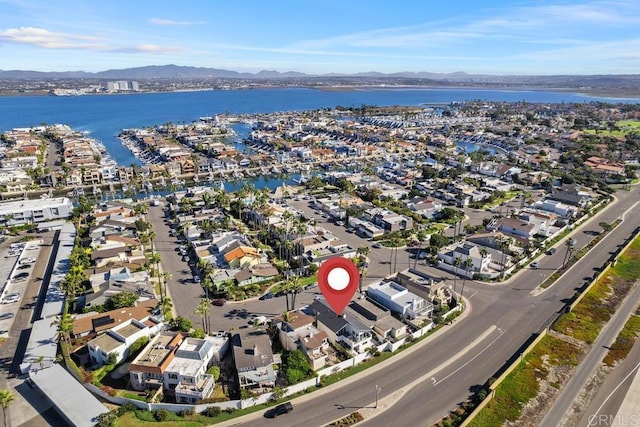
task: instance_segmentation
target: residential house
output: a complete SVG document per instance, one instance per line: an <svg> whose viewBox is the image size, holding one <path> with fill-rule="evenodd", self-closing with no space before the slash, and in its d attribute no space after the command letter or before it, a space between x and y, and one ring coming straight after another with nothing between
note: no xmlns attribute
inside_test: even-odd
<svg viewBox="0 0 640 427"><path fill-rule="evenodd" d="M407 327L404 323L393 317L389 310L369 299L358 299L350 302L346 309L352 314L369 327L379 336L381 341L390 340L394 341L403 337L407 334Z"/></svg>
<svg viewBox="0 0 640 427"><path fill-rule="evenodd" d="M487 271L491 260L491 255L488 251L469 241L465 241L454 245L443 248L438 252L438 258L445 263L454 266L458 263L456 274L464 271L481 273ZM470 263L469 267L464 267L468 259Z"/></svg>
<svg viewBox="0 0 640 427"><path fill-rule="evenodd" d="M370 284L367 290L367 296L384 307L408 320L414 321L427 320L431 317L433 310L433 305L394 281L381 281L381 282Z"/></svg>
<svg viewBox="0 0 640 427"><path fill-rule="evenodd" d="M231 248L224 254L224 258L229 267L234 268L248 268L256 265L262 263L262 256L257 249L249 246L239 245L235 248Z"/></svg>
<svg viewBox="0 0 640 427"><path fill-rule="evenodd" d="M115 354L115 364L123 361L128 355L130 346L138 339L144 337L149 337L153 331L157 332L162 324L156 322L155 318L150 318L151 327L146 323L141 322L135 319L130 319L91 340L87 344L91 361L96 364L106 364L109 360L110 354Z"/></svg>
<svg viewBox="0 0 640 427"><path fill-rule="evenodd" d="M300 312L290 311L285 315L276 317L271 321L277 325L280 342L285 350L291 351L299 349L305 354L313 370L321 369L326 363L326 360L330 347L327 333L319 330L314 326L315 317Z"/></svg>
<svg viewBox="0 0 640 427"><path fill-rule="evenodd" d="M373 335L370 327L365 324L352 314L346 311L340 315L336 314L329 306L324 298L319 297L311 304L306 309L307 314L314 316L316 321L316 328L320 331L326 333L329 341L335 344L339 343L353 352L358 353L364 353L373 343L372 339Z"/></svg>
<svg viewBox="0 0 640 427"><path fill-rule="evenodd" d="M83 337L97 334L108 330L133 319L138 321L144 323L153 315L154 309L157 305L157 300L149 300L138 302L136 306L107 311L102 313L95 313L95 312L78 315L74 317L72 335L74 337Z"/></svg>
<svg viewBox="0 0 640 427"><path fill-rule="evenodd" d="M218 364L229 347L229 338L220 336L208 336L202 339L187 337L178 345L173 358L168 364L163 373L163 388L168 395L174 395L176 402L194 404L209 397L215 385L214 375L207 374L207 370L214 362Z"/></svg>
<svg viewBox="0 0 640 427"><path fill-rule="evenodd" d="M130 385L135 390L156 389L162 387L164 383L164 374L167 368L175 356L175 352L184 339L184 336L179 332L164 331L155 336L131 363L129 369Z"/></svg>
<svg viewBox="0 0 640 427"><path fill-rule="evenodd" d="M261 263L241 270L236 273L234 277L237 283L240 287L255 283L259 283L271 280L280 275L277 269L269 263Z"/></svg>
<svg viewBox="0 0 640 427"><path fill-rule="evenodd" d="M490 229L497 230L508 235L520 237L526 240L531 239L537 232L536 226L518 218L510 217L503 217L496 221L494 225L492 225Z"/></svg>
<svg viewBox="0 0 640 427"><path fill-rule="evenodd" d="M241 388L257 388L261 389L274 387L276 380L276 373L274 369L274 365L280 362L279 357L275 357L272 351L269 336L263 332L243 334L234 334L232 338L232 345L234 361L238 376L238 383Z"/></svg>

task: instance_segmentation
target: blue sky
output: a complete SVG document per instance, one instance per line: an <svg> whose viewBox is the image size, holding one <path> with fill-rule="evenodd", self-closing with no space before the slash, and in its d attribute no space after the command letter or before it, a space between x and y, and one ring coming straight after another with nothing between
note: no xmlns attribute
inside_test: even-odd
<svg viewBox="0 0 640 427"><path fill-rule="evenodd" d="M636 0L570 1L525 0L503 1L492 0L406 1L372 0L324 0L320 1L288 0L223 1L73 0L0 0L0 70L23 69L46 71L97 71L151 65L172 64L255 72L263 69L311 73L400 72L404 71L457 72L500 74L619 74L640 73L640 3Z"/></svg>

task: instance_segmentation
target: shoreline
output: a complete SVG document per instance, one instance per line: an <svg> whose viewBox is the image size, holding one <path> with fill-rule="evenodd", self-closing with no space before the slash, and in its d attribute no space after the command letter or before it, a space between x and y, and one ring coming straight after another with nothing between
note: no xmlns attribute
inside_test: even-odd
<svg viewBox="0 0 640 427"><path fill-rule="evenodd" d="M36 90L28 92L18 90L12 91L0 91L0 97L13 97L48 96L65 97L88 96L136 95L145 94L180 93L190 92L239 91L275 89L305 89L329 92L350 92L372 90L459 90L482 91L513 92L549 92L564 93L595 98L609 98L613 104L617 101L635 101L640 102L640 89L613 88L609 89L604 88L566 87L550 87L527 85L520 86L516 85L499 86L495 85L477 85L427 84L421 85L399 84L379 84L361 85L353 84L321 86L323 85L299 84L301 85L264 85L247 87L221 88L204 87L200 88L186 88L170 90L142 90L135 92L95 93L59 96L51 93L47 90Z"/></svg>

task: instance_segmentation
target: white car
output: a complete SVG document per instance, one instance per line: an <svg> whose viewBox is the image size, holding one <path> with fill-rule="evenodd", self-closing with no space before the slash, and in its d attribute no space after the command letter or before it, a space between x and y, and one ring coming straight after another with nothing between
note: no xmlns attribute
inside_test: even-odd
<svg viewBox="0 0 640 427"><path fill-rule="evenodd" d="M33 263L37 260L34 258L25 258L21 260L20 259L20 264L26 264Z"/></svg>
<svg viewBox="0 0 640 427"><path fill-rule="evenodd" d="M2 301L3 304L8 304L18 302L20 301L21 294L19 293L12 293L7 295L6 295Z"/></svg>

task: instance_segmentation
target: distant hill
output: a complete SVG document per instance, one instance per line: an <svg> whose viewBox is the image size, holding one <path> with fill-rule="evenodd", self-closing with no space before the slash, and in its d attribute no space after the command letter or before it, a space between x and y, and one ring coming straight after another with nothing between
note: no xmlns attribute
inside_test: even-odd
<svg viewBox="0 0 640 427"><path fill-rule="evenodd" d="M148 66L123 69L114 69L93 73L80 71L58 72L43 72L24 70L0 70L0 79L44 80L63 79L92 79L113 80L117 79L130 80L161 79L291 79L305 80L309 79L329 81L333 79L343 82L351 82L371 80L380 81L388 80L403 84L427 84L432 81L439 84L510 85L525 86L562 87L636 88L640 86L640 74L620 75L545 75L541 76L531 75L492 75L470 74L462 71L451 73L413 72L383 73L373 71L350 74L332 73L315 75L292 71L286 72L263 70L256 73L240 72L213 68L172 65Z"/></svg>

